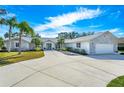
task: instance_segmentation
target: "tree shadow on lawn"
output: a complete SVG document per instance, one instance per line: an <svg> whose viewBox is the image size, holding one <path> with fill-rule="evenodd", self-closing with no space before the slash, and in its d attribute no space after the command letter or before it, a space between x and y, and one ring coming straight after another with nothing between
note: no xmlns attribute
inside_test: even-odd
<svg viewBox="0 0 124 93"><path fill-rule="evenodd" d="M0 58L0 66L8 65L9 64L13 64L11 62L2 60Z"/></svg>
<svg viewBox="0 0 124 93"><path fill-rule="evenodd" d="M24 57L21 55L14 55L16 56L12 56L4 58L2 59L5 60L17 58Z"/></svg>
<svg viewBox="0 0 124 93"><path fill-rule="evenodd" d="M15 54L13 55L0 58L0 60L5 60L11 58L12 58L18 55L19 54Z"/></svg>
<svg viewBox="0 0 124 93"><path fill-rule="evenodd" d="M16 54L16 55L7 56L7 57L0 58L0 66L2 66L14 63L14 62L9 61L9 60L19 58L24 56L20 55Z"/></svg>

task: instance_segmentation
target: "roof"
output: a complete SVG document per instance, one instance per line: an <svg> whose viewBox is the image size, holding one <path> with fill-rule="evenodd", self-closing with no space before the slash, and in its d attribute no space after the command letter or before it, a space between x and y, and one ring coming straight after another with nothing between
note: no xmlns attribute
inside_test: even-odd
<svg viewBox="0 0 124 93"><path fill-rule="evenodd" d="M32 39L33 38L27 37L22 37L22 40L26 41L30 43ZM12 40L19 40L19 37L14 37L16 38L12 38ZM3 41L8 41L9 39L8 38Z"/></svg>
<svg viewBox="0 0 124 93"><path fill-rule="evenodd" d="M93 34L95 35L90 35L77 38L73 39L66 39L65 42L66 43L78 42L85 41L89 41L94 39L106 33L111 33L108 31L104 32L101 32Z"/></svg>
<svg viewBox="0 0 124 93"><path fill-rule="evenodd" d="M120 43L124 43L124 36L123 38L119 38L118 41Z"/></svg>
<svg viewBox="0 0 124 93"><path fill-rule="evenodd" d="M43 43L44 42L51 41L55 43L57 42L57 39L55 38L42 38Z"/></svg>

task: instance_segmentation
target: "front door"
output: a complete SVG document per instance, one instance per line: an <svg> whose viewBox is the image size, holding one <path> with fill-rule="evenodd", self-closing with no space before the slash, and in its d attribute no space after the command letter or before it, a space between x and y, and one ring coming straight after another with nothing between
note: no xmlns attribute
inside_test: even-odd
<svg viewBox="0 0 124 93"><path fill-rule="evenodd" d="M52 48L52 44L51 43L47 43L46 46L47 50L51 50Z"/></svg>

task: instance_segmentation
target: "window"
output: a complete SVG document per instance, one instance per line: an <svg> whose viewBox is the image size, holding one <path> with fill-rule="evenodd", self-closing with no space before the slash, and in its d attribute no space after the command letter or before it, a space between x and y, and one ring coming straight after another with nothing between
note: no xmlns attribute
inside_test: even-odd
<svg viewBox="0 0 124 93"><path fill-rule="evenodd" d="M15 45L17 46L15 47L19 47L19 43L17 41Z"/></svg>
<svg viewBox="0 0 124 93"><path fill-rule="evenodd" d="M76 47L79 48L81 47L81 43L76 43Z"/></svg>

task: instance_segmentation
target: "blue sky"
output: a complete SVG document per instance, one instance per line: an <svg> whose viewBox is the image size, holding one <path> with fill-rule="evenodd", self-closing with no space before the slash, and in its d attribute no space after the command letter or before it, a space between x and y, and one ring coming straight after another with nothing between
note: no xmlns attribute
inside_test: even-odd
<svg viewBox="0 0 124 93"><path fill-rule="evenodd" d="M73 5L69 6L59 5L43 5L39 6L35 5L31 6L24 6L18 5L14 6L10 5L12 6L0 6L0 8L5 8L9 12L6 16L6 17L10 17L15 16L17 17L18 22L25 21L26 21L30 24L33 29L34 27L35 32L40 34L43 37L56 37L58 33L63 32L70 32L75 31L80 33L83 32L93 31L96 32L110 31L111 32L115 35L119 37L123 37L124 35L124 6L112 6L88 5ZM0 27L0 36L3 36L4 33L8 31L8 27L4 26ZM14 32L18 31L18 29L14 29L13 33Z"/></svg>

